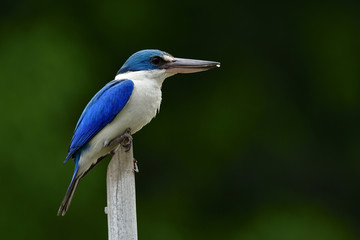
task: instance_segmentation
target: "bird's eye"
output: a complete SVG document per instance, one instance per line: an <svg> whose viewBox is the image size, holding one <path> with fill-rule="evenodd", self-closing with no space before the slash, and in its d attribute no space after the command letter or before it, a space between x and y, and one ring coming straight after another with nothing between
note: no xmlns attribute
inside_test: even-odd
<svg viewBox="0 0 360 240"><path fill-rule="evenodd" d="M150 62L154 65L158 65L163 61L161 57L157 56L153 56L155 57L151 58Z"/></svg>

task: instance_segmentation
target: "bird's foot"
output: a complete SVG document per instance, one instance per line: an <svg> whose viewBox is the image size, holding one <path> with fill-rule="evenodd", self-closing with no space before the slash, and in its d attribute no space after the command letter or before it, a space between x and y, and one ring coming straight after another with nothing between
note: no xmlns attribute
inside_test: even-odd
<svg viewBox="0 0 360 240"><path fill-rule="evenodd" d="M127 128L124 133L120 136L112 140L106 145L107 147L112 146L116 144L120 144L125 148L125 152L128 152L131 148L133 140L132 136L131 135L131 129L129 128Z"/></svg>
<svg viewBox="0 0 360 240"><path fill-rule="evenodd" d="M120 146L118 146L110 152L110 155L113 157L116 153L118 150ZM107 144L106 146L108 146Z"/></svg>
<svg viewBox="0 0 360 240"><path fill-rule="evenodd" d="M137 161L134 157L133 161L134 165L134 169L133 167L134 172L138 173L139 171L138 164L137 166Z"/></svg>

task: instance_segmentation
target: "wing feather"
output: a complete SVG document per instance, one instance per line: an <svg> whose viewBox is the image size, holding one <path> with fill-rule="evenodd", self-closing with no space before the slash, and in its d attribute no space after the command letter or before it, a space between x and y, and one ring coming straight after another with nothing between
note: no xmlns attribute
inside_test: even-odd
<svg viewBox="0 0 360 240"><path fill-rule="evenodd" d="M66 156L65 163L69 158L73 157L76 152L83 147L101 130L114 119L117 114L123 109L129 100L135 84L130 80L124 80L114 80L105 85L90 101L85 108L76 126L73 137L70 144L67 157Z"/></svg>

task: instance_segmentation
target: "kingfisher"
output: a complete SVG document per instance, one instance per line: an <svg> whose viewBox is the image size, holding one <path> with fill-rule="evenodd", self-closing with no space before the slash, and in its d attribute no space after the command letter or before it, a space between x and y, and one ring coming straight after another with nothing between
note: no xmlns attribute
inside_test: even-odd
<svg viewBox="0 0 360 240"><path fill-rule="evenodd" d="M84 109L77 123L64 163L73 157L75 164L75 169L69 186L57 214L59 216L64 216L69 208L72 198L81 178L107 155L116 151L120 144L124 144L128 152L131 146L132 135L138 131L152 120L159 110L162 98L161 86L165 79L178 73L193 73L207 70L216 67L220 67L220 62L180 58L176 58L167 52L151 49L139 51L130 56L116 74L115 79L106 84L101 90L97 92Z"/></svg>

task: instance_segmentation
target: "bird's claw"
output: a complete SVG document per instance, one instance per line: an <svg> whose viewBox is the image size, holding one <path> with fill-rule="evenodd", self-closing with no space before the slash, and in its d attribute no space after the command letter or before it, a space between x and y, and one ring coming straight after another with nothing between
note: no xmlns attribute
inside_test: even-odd
<svg viewBox="0 0 360 240"><path fill-rule="evenodd" d="M139 171L138 164L137 166L137 161L134 157L133 161L134 165L134 169L133 167L134 172L138 173Z"/></svg>
<svg viewBox="0 0 360 240"><path fill-rule="evenodd" d="M116 144L120 144L125 148L125 152L131 151L130 150L132 145L133 139L131 135L131 129L129 128L127 128L124 133L120 136L110 141L106 146L112 146Z"/></svg>
<svg viewBox="0 0 360 240"><path fill-rule="evenodd" d="M131 151L130 150L132 146L132 143L133 139L131 135L129 133L125 133L123 136L123 142L122 140L121 145L125 148L125 152Z"/></svg>

